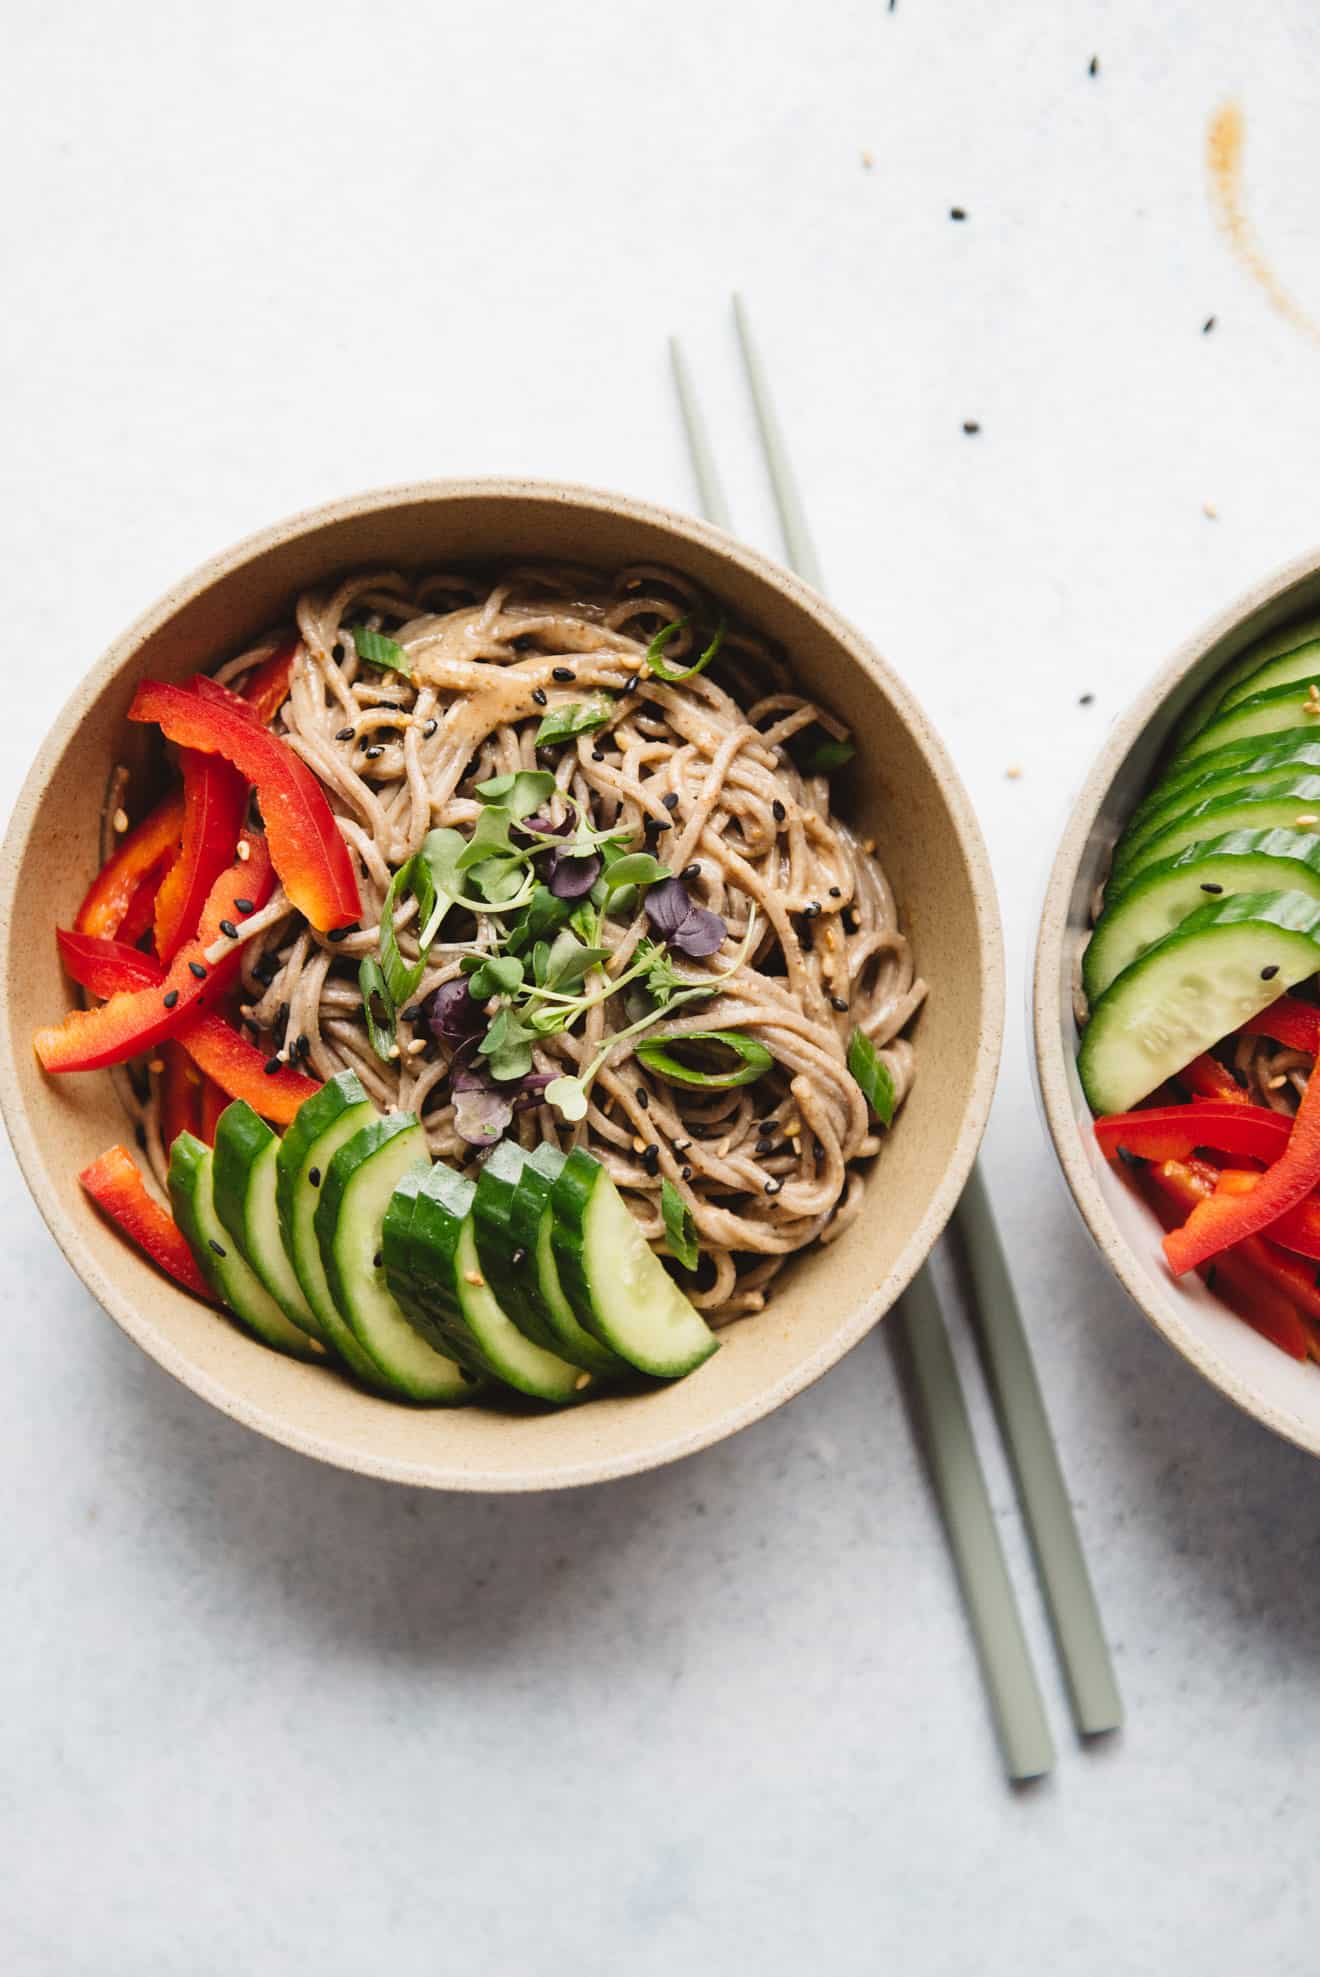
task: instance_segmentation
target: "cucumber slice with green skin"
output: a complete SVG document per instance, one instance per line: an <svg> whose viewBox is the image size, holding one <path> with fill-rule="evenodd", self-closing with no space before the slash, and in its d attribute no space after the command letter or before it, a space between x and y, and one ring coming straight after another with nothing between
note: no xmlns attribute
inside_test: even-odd
<svg viewBox="0 0 1320 1977"><path fill-rule="evenodd" d="M1320 968L1320 901L1297 893L1241 894L1201 908L1121 973L1096 1003L1082 1038L1078 1067L1087 1100L1097 1114L1126 1111L1282 993Z"/></svg>
<svg viewBox="0 0 1320 1977"><path fill-rule="evenodd" d="M1320 827L1320 776L1300 778L1277 785L1253 785L1240 792L1206 798L1157 831L1150 832L1117 856L1106 889L1106 905L1112 904L1132 882L1139 871L1174 856L1193 843L1239 831L1282 829L1305 832Z"/></svg>
<svg viewBox="0 0 1320 1977"><path fill-rule="evenodd" d="M387 1283L411 1323L436 1350L448 1354L475 1379L488 1380L489 1371L461 1317L452 1273L437 1266L434 1247L452 1233L450 1218L443 1219L429 1235L413 1229L418 1202L424 1192L443 1191L458 1221L469 1211L476 1184L438 1164L428 1172L410 1170L399 1182L387 1210L382 1231L382 1254ZM434 1212L429 1203L421 1218L424 1225Z"/></svg>
<svg viewBox="0 0 1320 1977"><path fill-rule="evenodd" d="M662 1378L679 1378L695 1369L718 1349L718 1340L658 1261L602 1164L579 1147L569 1154L551 1192L553 1248L563 1287L581 1324L638 1370Z"/></svg>
<svg viewBox="0 0 1320 1977"><path fill-rule="evenodd" d="M427 1301L429 1320L438 1338L454 1341L454 1349L509 1386L532 1397L561 1404L577 1399L592 1385L592 1375L525 1337L499 1302L480 1268L472 1212L476 1188L469 1179L436 1165L414 1198L409 1226L410 1276Z"/></svg>
<svg viewBox="0 0 1320 1977"><path fill-rule="evenodd" d="M1320 900L1320 835L1273 830L1237 832L1191 844L1174 858L1144 868L1098 920L1083 958L1082 980L1089 1001L1094 1002L1123 970L1214 896L1289 890Z"/></svg>
<svg viewBox="0 0 1320 1977"><path fill-rule="evenodd" d="M245 1261L216 1212L213 1191L213 1158L211 1150L186 1130L177 1135L171 1147L168 1186L175 1219L212 1291L260 1341L288 1355L303 1359L325 1359L323 1349L289 1319Z"/></svg>
<svg viewBox="0 0 1320 1977"><path fill-rule="evenodd" d="M1181 747L1183 743L1207 724L1222 703L1226 694L1273 659L1320 638L1320 616L1299 621L1252 644L1212 680L1195 699L1179 723L1173 738L1175 747Z"/></svg>
<svg viewBox="0 0 1320 1977"><path fill-rule="evenodd" d="M282 1240L276 1198L279 1137L246 1101L236 1100L225 1109L217 1123L213 1153L213 1193L217 1215L247 1263L292 1323L311 1337L322 1338L320 1327L303 1294Z"/></svg>
<svg viewBox="0 0 1320 1977"><path fill-rule="evenodd" d="M344 1071L303 1103L284 1135L276 1155L277 1209L283 1242L305 1300L317 1321L321 1334L360 1381L379 1390L388 1386L381 1372L338 1311L328 1285L313 1224L321 1185L336 1150L378 1114L354 1073Z"/></svg>
<svg viewBox="0 0 1320 1977"><path fill-rule="evenodd" d="M518 1243L511 1230L512 1204L528 1154L517 1142L500 1141L484 1162L477 1180L472 1210L479 1265L502 1308L526 1337L550 1351L557 1351L554 1335L530 1294L535 1269L526 1246Z"/></svg>
<svg viewBox="0 0 1320 1977"><path fill-rule="evenodd" d="M1262 665L1248 677L1228 687L1220 699L1217 714L1227 713L1245 700L1285 686L1320 676L1320 639L1311 639Z"/></svg>
<svg viewBox="0 0 1320 1977"><path fill-rule="evenodd" d="M1123 837L1136 837L1163 812L1172 815L1207 795L1233 792L1253 782L1265 782L1311 771L1320 772L1320 736L1313 727L1287 730L1261 747L1255 737L1233 744L1211 755L1197 759L1179 773L1170 772L1133 811Z"/></svg>
<svg viewBox="0 0 1320 1977"><path fill-rule="evenodd" d="M396 1187L410 1169L430 1166L423 1129L411 1114L375 1117L337 1148L323 1179L314 1214L314 1225L329 1292L338 1311L393 1388L415 1401L443 1405L466 1404L475 1389L452 1358L435 1351L411 1323L392 1294L383 1265L383 1225Z"/></svg>
<svg viewBox="0 0 1320 1977"><path fill-rule="evenodd" d="M572 1363L605 1377L618 1377L631 1371L626 1361L581 1326L563 1289L553 1249L553 1215L550 1204L553 1185L564 1167L565 1155L556 1147L546 1143L527 1156L511 1208L509 1229L518 1248L527 1254L529 1273L528 1289L550 1329L557 1351Z"/></svg>
<svg viewBox="0 0 1320 1977"><path fill-rule="evenodd" d="M1320 712L1308 717L1305 711L1309 703L1307 689L1312 680L1320 687L1320 669L1305 679L1243 700L1227 712L1219 713L1181 748L1170 768L1183 769L1192 761L1242 739L1265 736L1309 724L1310 719L1315 719L1320 734Z"/></svg>

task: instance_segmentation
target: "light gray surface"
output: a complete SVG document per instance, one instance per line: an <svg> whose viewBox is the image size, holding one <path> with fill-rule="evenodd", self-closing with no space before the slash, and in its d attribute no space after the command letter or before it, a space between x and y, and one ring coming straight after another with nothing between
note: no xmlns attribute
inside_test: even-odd
<svg viewBox="0 0 1320 1977"><path fill-rule="evenodd" d="M81 669L169 579L254 525L342 490L430 473L524 469L690 502L663 336L679 327L699 368L741 527L773 541L724 301L736 282L753 308L831 591L924 696L979 804L1002 887L1015 997L1051 837L1106 720L1192 624L1315 536L1320 352L1271 314L1214 237L1201 178L1205 119L1225 92L1243 94L1253 206L1277 270L1317 312L1315 18L1304 5L1085 8L843 5L438 7L326 4L29 9L11 22L4 165L6 655L24 682L0 736L6 795ZM0 1767L0 1966L37 1977L305 1971L836 1973L1312 1971L1320 1501L1315 1465L1238 1416L1175 1361L1103 1275L1051 1170L1014 1025L986 1157L1130 1709L1123 1738L1086 1754L1073 1745L1001 1464L994 1488L1061 1740L1056 1778L1015 1797L1005 1790L945 1555L882 1335L784 1414L676 1470L564 1499L433 1501L319 1470L223 1422L169 1384L96 1311L56 1255L6 1155L0 1187L7 1698Z"/></svg>

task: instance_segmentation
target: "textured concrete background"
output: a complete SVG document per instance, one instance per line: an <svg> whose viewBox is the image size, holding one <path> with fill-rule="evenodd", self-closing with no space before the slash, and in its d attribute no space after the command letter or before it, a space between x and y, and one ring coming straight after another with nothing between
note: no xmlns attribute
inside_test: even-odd
<svg viewBox="0 0 1320 1977"><path fill-rule="evenodd" d="M1315 11L1303 5L862 4L368 4L80 7L59 0L10 18L3 164L6 665L23 679L0 734L6 798L79 673L139 608L218 545L328 494L426 474L525 469L691 504L663 355L671 327L689 339L744 533L775 545L726 313L731 286L748 295L792 440L829 587L925 698L980 807L1002 889L1016 1002L1051 841L1106 724L1178 640L1254 578L1315 541L1320 351L1272 311L1213 230L1202 171L1207 119L1227 95L1244 105L1250 202L1271 262L1302 303L1319 313ZM987 1158L1130 1708L1123 1738L1085 1754L1072 1744L997 1449L985 1447L1062 1745L1056 1777L1018 1796L1005 1790L948 1562L882 1335L784 1414L678 1469L585 1494L525 1501L428 1499L318 1469L224 1422L168 1382L107 1323L57 1257L6 1153L0 1173L0 1284L9 1373L0 1390L8 1706L0 1739L0 1965L19 1974L430 1971L964 1973L1310 1972L1320 1605L1318 1472L1196 1382L1109 1282L1072 1216L1035 1114L1015 1015Z"/></svg>

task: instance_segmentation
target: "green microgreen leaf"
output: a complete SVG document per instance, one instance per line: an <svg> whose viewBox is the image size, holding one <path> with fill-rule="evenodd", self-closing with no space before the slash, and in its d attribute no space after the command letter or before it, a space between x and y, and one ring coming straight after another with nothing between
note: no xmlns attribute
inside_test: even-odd
<svg viewBox="0 0 1320 1977"><path fill-rule="evenodd" d="M561 899L542 884L538 884L525 912L512 929L506 942L506 951L524 954L530 945L543 940L573 919L576 902Z"/></svg>
<svg viewBox="0 0 1320 1977"><path fill-rule="evenodd" d="M437 828L428 833L422 845L420 854L430 870L437 894L443 893L453 899L461 895L463 888L458 861L466 847L466 840L459 831L448 828Z"/></svg>
<svg viewBox="0 0 1320 1977"><path fill-rule="evenodd" d="M484 1001L497 994L512 994L522 985L524 972L522 960L508 954L488 956L471 974L469 980L470 993L476 998Z"/></svg>
<svg viewBox="0 0 1320 1977"><path fill-rule="evenodd" d="M412 674L408 654L395 640L372 628L364 625L350 628L358 656L364 662L379 668L398 671L411 680Z"/></svg>
<svg viewBox="0 0 1320 1977"><path fill-rule="evenodd" d="M661 1204L669 1251L685 1270L694 1271L697 1267L700 1255L692 1212L679 1190L669 1178L662 1179Z"/></svg>
<svg viewBox="0 0 1320 1977"><path fill-rule="evenodd" d="M664 660L662 655L666 646L690 620L690 614L686 614L661 629L652 640L646 652L646 664L652 675L667 683L682 683L700 674L715 658L722 647L726 630L726 622L722 615L714 634L708 644L691 666L681 669L672 669Z"/></svg>
<svg viewBox="0 0 1320 1977"><path fill-rule="evenodd" d="M602 693L591 700L552 707L541 720L535 736L535 744L538 748L564 742L582 734L594 732L605 726L612 716L614 702L612 697Z"/></svg>
<svg viewBox="0 0 1320 1977"><path fill-rule="evenodd" d="M543 982L546 987L564 992L579 986L591 969L609 957L609 949L583 944L569 928L564 928L556 936L548 951Z"/></svg>
<svg viewBox="0 0 1320 1977"><path fill-rule="evenodd" d="M669 868L645 851L621 856L607 863L602 876L607 896L623 887L654 883L671 875Z"/></svg>
<svg viewBox="0 0 1320 1977"><path fill-rule="evenodd" d="M484 805L500 807L507 811L510 819L516 822L534 813L555 793L557 786L554 776L547 771L520 770L493 778L476 786L476 793Z"/></svg>
<svg viewBox="0 0 1320 1977"><path fill-rule="evenodd" d="M458 871L465 872L493 856L517 856L509 835L512 818L510 810L504 804L492 804L483 808L479 814L471 836L457 860Z"/></svg>
<svg viewBox="0 0 1320 1977"><path fill-rule="evenodd" d="M585 1117L588 1107L587 1091L582 1079L565 1075L552 1080L546 1087L543 1095L546 1102L558 1110L564 1119L574 1123Z"/></svg>
<svg viewBox="0 0 1320 1977"><path fill-rule="evenodd" d="M367 956L360 962L358 979L370 1041L374 1050L383 1061L390 1062L390 1053L395 1041L396 1014L383 971L375 957Z"/></svg>
<svg viewBox="0 0 1320 1977"><path fill-rule="evenodd" d="M871 1109L885 1127L891 1126L895 1108L895 1094L892 1076L869 1038L860 1029L854 1028L850 1039L847 1056L848 1070L863 1093Z"/></svg>
<svg viewBox="0 0 1320 1977"><path fill-rule="evenodd" d="M721 1090L753 1083L773 1066L773 1054L760 1042L739 1032L711 1030L652 1038L636 1045L636 1055L647 1067L671 1081L687 1086ZM705 1044L725 1049L739 1061L724 1071L701 1070L683 1062L673 1055L669 1045L683 1046Z"/></svg>
<svg viewBox="0 0 1320 1977"><path fill-rule="evenodd" d="M512 1009L504 1008L497 1013L478 1048L479 1054L486 1058L492 1077L497 1081L514 1081L527 1075L532 1069L531 1039L537 1034L524 1024Z"/></svg>

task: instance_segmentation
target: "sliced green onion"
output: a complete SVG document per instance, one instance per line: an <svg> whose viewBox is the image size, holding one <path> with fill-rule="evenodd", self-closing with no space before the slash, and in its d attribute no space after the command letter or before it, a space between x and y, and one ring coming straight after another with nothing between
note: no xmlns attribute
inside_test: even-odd
<svg viewBox="0 0 1320 1977"><path fill-rule="evenodd" d="M350 628L358 656L363 661L379 668L398 671L411 680L412 676L408 655L402 646L385 634L364 625Z"/></svg>
<svg viewBox="0 0 1320 1977"><path fill-rule="evenodd" d="M723 615L710 642L691 666L677 670L669 667L662 657L665 647L679 631L689 623L691 614L686 614L661 628L651 641L646 653L646 664L652 675L667 683L682 683L698 675L712 662L722 648L726 630L726 622Z"/></svg>
<svg viewBox="0 0 1320 1977"><path fill-rule="evenodd" d="M845 764L854 757L856 751L853 743L846 739L830 739L817 745L804 760L803 773L810 775L827 774Z"/></svg>
<svg viewBox="0 0 1320 1977"><path fill-rule="evenodd" d="M650 1039L636 1046L635 1055L650 1069L676 1083L708 1089L728 1089L754 1082L773 1066L774 1058L768 1048L757 1040L738 1032L711 1030L666 1035ZM708 1043L726 1047L739 1061L737 1066L723 1072L708 1072L695 1069L673 1057L667 1045Z"/></svg>
<svg viewBox="0 0 1320 1977"><path fill-rule="evenodd" d="M678 1189L666 1176L662 1181L661 1202L667 1242L670 1252L685 1270L694 1271L697 1267L700 1255L692 1212Z"/></svg>
<svg viewBox="0 0 1320 1977"><path fill-rule="evenodd" d="M395 1010L380 962L369 955L360 962L358 979L370 1041L377 1055L387 1063L391 1061L391 1051L395 1044Z"/></svg>
<svg viewBox="0 0 1320 1977"><path fill-rule="evenodd" d="M892 1123L895 1107L895 1095L892 1077L869 1038L859 1029L854 1028L850 1039L847 1058L849 1072L862 1091L872 1111L887 1128Z"/></svg>

